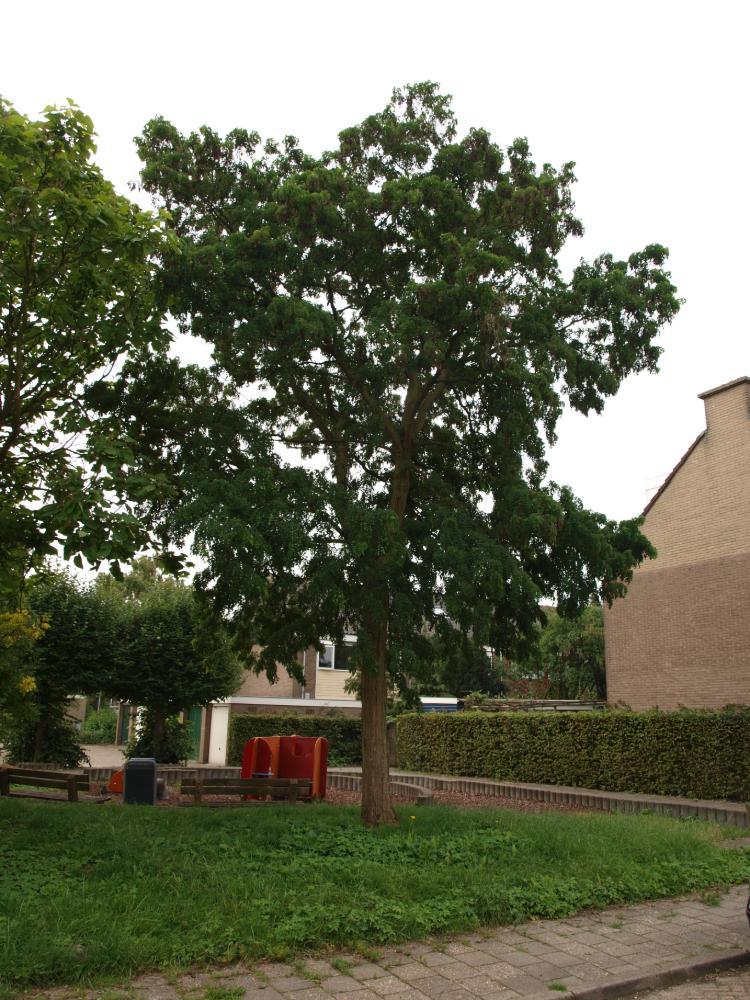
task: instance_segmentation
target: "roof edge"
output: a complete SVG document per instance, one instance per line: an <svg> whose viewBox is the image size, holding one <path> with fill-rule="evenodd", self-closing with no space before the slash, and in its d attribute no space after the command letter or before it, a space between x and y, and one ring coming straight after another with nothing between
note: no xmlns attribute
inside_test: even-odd
<svg viewBox="0 0 750 1000"><path fill-rule="evenodd" d="M750 376L742 376L733 380L698 394L698 398L704 400L709 397L721 392L735 387L744 383L750 383Z"/></svg>
<svg viewBox="0 0 750 1000"><path fill-rule="evenodd" d="M640 516L643 517L649 512L667 488L678 472L682 467L698 444L706 434L705 428L697 437L689 447L672 470L668 475L662 484L643 510Z"/></svg>

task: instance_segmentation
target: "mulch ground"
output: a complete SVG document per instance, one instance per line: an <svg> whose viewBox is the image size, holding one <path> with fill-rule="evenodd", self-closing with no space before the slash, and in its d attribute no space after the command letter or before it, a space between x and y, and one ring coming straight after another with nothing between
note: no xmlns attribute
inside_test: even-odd
<svg viewBox="0 0 750 1000"><path fill-rule="evenodd" d="M535 813L551 811L566 812L578 812L601 811L577 806L470 794L454 792L434 791L433 803L463 809L484 809L488 808L507 809L528 813ZM257 806L266 804L258 801L244 801L235 796L215 796L204 800L203 805L216 808ZM327 789L326 799L328 803L336 805L360 805L361 799L360 792ZM168 798L158 801L157 806L164 808L187 807L193 806L192 797L178 795L175 789L171 788ZM22 791L18 789L13 797L67 801L67 793L52 791L42 793ZM122 795L108 796L103 785L103 797L80 795L80 801L95 801L107 805L122 805ZM394 796L396 803L406 804L409 800Z"/></svg>
<svg viewBox="0 0 750 1000"><path fill-rule="evenodd" d="M478 795L454 792L434 791L433 796L434 803L464 809L484 809L489 808L508 809L529 813L552 811L569 812L586 812L595 810L576 806L510 798ZM361 798L358 792L328 789L325 801L335 804L360 804ZM395 795L395 802L407 802Z"/></svg>

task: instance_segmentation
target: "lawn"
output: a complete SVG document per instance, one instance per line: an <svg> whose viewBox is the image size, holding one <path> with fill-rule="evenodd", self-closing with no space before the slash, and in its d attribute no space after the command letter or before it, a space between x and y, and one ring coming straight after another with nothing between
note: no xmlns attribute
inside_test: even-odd
<svg viewBox="0 0 750 1000"><path fill-rule="evenodd" d="M123 979L144 968L180 969L195 964L280 957L331 946L384 943L486 925L568 915L583 908L654 898L748 879L750 855L716 847L728 828L651 816L509 812L491 809L464 811L438 806L400 809L400 828L364 831L353 807L319 805L250 807L242 809L169 809L4 801L0 802L0 983L17 989L55 983L81 984L103 977Z"/></svg>

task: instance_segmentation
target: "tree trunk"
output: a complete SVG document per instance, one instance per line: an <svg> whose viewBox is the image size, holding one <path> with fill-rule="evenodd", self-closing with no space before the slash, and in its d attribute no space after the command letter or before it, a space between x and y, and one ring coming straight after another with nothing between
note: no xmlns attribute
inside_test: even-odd
<svg viewBox="0 0 750 1000"><path fill-rule="evenodd" d="M46 733L47 726L44 712L42 709L35 728L35 738L32 762L44 762L44 756Z"/></svg>
<svg viewBox="0 0 750 1000"><path fill-rule="evenodd" d="M361 684L362 710L362 735L363 755L361 816L364 824L371 827L386 824L394 824L398 822L391 800L389 776L387 729L386 723L387 683L386 659L387 655L387 622L382 622L376 629L373 636L374 646L375 671L363 668Z"/></svg>
<svg viewBox="0 0 750 1000"><path fill-rule="evenodd" d="M163 744L165 729L165 712L161 709L151 709L152 713L152 751L157 760L162 756Z"/></svg>

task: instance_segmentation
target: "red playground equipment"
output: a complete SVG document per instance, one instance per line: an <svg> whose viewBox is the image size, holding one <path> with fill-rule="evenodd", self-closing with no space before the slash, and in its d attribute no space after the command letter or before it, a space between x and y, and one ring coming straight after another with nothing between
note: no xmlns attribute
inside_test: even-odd
<svg viewBox="0 0 750 1000"><path fill-rule="evenodd" d="M294 735L286 736L255 737L246 742L243 752L241 778L246 779L256 778L307 779L311 781L310 799L324 799L326 794L328 749L328 740L323 737L304 737Z"/></svg>

